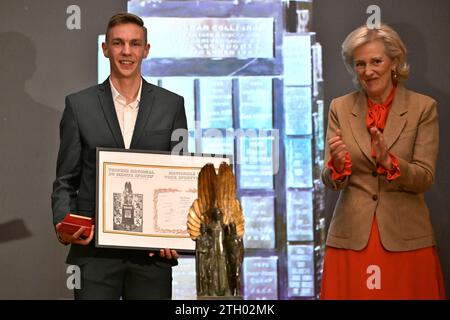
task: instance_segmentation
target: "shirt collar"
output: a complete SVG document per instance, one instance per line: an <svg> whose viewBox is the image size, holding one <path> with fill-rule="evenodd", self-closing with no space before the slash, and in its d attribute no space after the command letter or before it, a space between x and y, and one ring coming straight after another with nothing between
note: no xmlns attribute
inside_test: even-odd
<svg viewBox="0 0 450 320"><path fill-rule="evenodd" d="M126 104L126 98L120 94L116 88L114 86L110 78L109 80L111 88L113 100L115 101L118 100L122 100L124 105ZM138 107L141 99L142 83L142 79L141 77L140 85L137 96L135 101L131 102L130 105Z"/></svg>

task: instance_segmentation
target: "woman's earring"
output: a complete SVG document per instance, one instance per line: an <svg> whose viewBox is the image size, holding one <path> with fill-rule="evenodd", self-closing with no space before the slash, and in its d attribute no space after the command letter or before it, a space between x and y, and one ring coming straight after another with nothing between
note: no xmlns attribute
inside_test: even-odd
<svg viewBox="0 0 450 320"><path fill-rule="evenodd" d="M394 70L392 70L392 76L395 82L396 81L398 80L398 75L396 71Z"/></svg>

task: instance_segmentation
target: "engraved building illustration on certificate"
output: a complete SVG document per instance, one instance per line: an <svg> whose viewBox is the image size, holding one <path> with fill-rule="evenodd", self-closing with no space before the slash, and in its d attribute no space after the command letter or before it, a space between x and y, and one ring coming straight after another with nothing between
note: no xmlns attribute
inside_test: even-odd
<svg viewBox="0 0 450 320"><path fill-rule="evenodd" d="M132 187L132 183L128 180L125 184L123 192L119 193L113 193L113 208L114 212L113 217L113 230L121 230L135 232L142 232L143 220L143 195L141 194L133 193Z"/></svg>

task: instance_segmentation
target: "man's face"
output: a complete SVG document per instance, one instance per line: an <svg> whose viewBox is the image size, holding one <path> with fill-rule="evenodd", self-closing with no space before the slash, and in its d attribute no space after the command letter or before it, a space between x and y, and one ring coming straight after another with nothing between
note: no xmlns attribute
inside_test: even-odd
<svg viewBox="0 0 450 320"><path fill-rule="evenodd" d="M110 61L111 76L118 79L135 78L141 76L141 66L142 60L146 58L149 52L150 45L145 43L145 37L143 28L135 24L128 23L114 26L108 31L108 42L102 44L103 53Z"/></svg>

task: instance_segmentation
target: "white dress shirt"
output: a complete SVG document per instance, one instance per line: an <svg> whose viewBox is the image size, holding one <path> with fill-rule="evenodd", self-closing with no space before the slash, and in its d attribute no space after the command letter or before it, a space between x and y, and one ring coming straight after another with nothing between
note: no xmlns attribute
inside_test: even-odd
<svg viewBox="0 0 450 320"><path fill-rule="evenodd" d="M123 138L125 147L125 148L129 150L131 142L138 113L142 87L142 78L136 100L128 104L126 102L126 98L120 94L114 86L110 78L110 83L112 94L112 96L117 116Z"/></svg>

